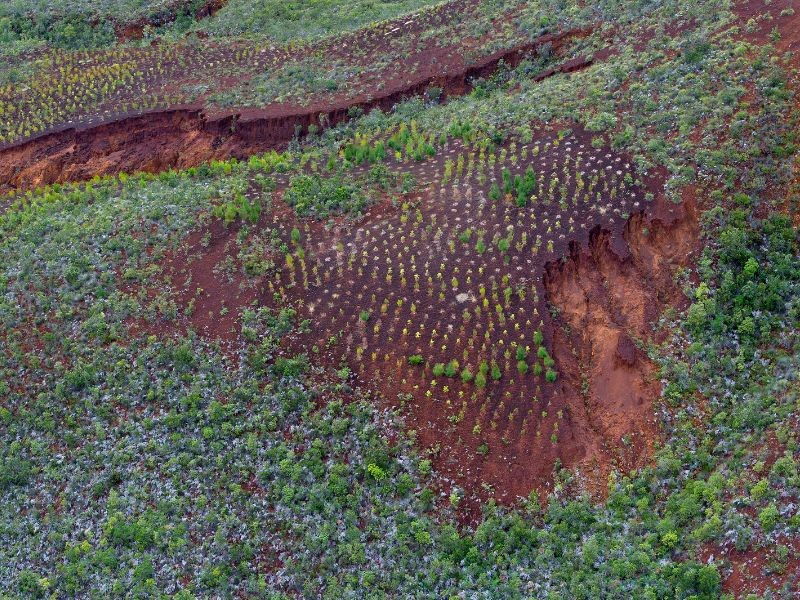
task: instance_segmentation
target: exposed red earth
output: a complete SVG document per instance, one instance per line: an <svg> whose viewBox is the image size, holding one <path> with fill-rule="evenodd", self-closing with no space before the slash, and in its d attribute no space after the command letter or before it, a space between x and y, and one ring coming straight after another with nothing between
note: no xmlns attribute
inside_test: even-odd
<svg viewBox="0 0 800 600"><path fill-rule="evenodd" d="M588 467L594 471L595 492L602 495L608 466L612 465L623 472L643 466L658 434L653 413L653 400L661 394L655 366L646 355L647 343L658 339L653 326L668 305L682 309L687 301L673 279L676 268L690 264L699 248L699 230L692 192L688 189L682 204L672 205L664 200L630 218L621 234L625 244L621 253L612 248L616 237L608 230L594 229L587 246L572 242L567 260L548 264L545 284L549 298L558 311L558 326L554 331L554 353L558 363L570 366L564 370L575 412L581 413L594 437L595 446L588 452ZM606 460L597 461L594 456L603 456Z"/></svg>

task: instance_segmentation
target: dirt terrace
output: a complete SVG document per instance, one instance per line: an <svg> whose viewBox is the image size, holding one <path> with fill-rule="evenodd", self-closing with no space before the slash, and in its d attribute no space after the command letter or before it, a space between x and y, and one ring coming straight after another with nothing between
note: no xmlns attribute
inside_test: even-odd
<svg viewBox="0 0 800 600"><path fill-rule="evenodd" d="M311 125L332 126L347 119L355 107L367 112L374 108L389 110L400 101L418 95L433 86L440 88L445 97L462 94L469 90L472 79L490 75L500 63L515 66L528 54L547 44L557 53L574 39L589 34L585 29L541 36L533 42L507 50L498 51L457 72L432 75L426 73L407 84L396 83L374 96L364 97L340 106L318 105L305 108L292 105L274 105L266 109L257 109L208 115L198 106L174 107L85 128L67 128L0 150L0 190L84 180L94 176L139 171L156 172L174 167L185 168L215 159L235 157L243 158L259 152L282 147L299 133L306 133ZM543 78L562 71L571 72L589 65L589 61L572 59L555 68L549 68L538 77Z"/></svg>

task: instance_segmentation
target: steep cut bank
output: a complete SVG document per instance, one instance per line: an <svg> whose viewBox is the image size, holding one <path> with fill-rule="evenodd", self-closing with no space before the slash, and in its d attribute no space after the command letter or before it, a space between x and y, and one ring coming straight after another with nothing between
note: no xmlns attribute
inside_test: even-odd
<svg viewBox="0 0 800 600"><path fill-rule="evenodd" d="M626 224L622 240L615 240L609 232L598 228L592 232L587 248L573 242L568 257L547 266L544 284L548 300L554 308L553 347L554 357L561 368L570 406L576 416L592 433L585 438L593 447L588 450L582 470L598 495L605 494L604 483L611 465L623 471L642 466L647 460L659 433L652 404L660 392L656 366L647 356L645 348L650 341L659 342L653 325L668 306L680 307L686 300L673 278L676 268L689 264L699 246L699 232L693 190L686 190L682 204L676 205L662 200L650 211L633 215Z"/></svg>
<svg viewBox="0 0 800 600"><path fill-rule="evenodd" d="M498 51L458 72L422 78L407 85L391 88L376 96L364 96L343 106L316 106L277 105L264 109L248 109L238 112L209 115L199 106L180 106L165 110L135 115L86 128L65 128L4 148L0 147L0 191L56 183L85 180L94 176L140 171L156 172L170 168L188 168L212 159L245 158L255 153L283 147L295 136L306 134L311 125L329 127L347 120L355 108L368 111L374 108L389 110L398 102L422 93L432 86L440 87L444 97L461 95L470 90L472 80L490 75L502 64L516 66L530 53L549 43L556 58L564 53L564 49L571 40L589 35L589 30L579 29L542 36L533 41L509 50ZM537 75L537 79L578 70L591 64L591 60L580 58L566 61Z"/></svg>
<svg viewBox="0 0 800 600"><path fill-rule="evenodd" d="M117 23L114 28L117 39L121 43L142 38L146 27L156 28L175 22L182 13L189 14L196 20L212 17L225 6L228 0L203 0L202 4L191 13L192 6L185 1L179 1L158 12L127 23Z"/></svg>

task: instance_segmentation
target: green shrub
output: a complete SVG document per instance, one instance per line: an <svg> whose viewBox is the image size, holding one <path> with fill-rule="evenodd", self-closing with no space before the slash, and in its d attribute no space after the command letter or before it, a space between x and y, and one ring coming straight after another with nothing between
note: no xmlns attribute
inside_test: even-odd
<svg viewBox="0 0 800 600"><path fill-rule="evenodd" d="M767 495L769 488L769 483L767 479L763 478L751 487L750 492L751 498L755 501L759 501Z"/></svg>
<svg viewBox="0 0 800 600"><path fill-rule="evenodd" d="M780 514L775 504L771 503L759 513L758 518L759 522L764 530L767 532L773 531L776 527L780 519Z"/></svg>
<svg viewBox="0 0 800 600"><path fill-rule="evenodd" d="M223 219L225 225L229 225L238 218L253 223L257 222L261 213L261 205L259 201L252 202L241 193L237 193L234 199L223 204L214 207L212 214L217 218Z"/></svg>
<svg viewBox="0 0 800 600"><path fill-rule="evenodd" d="M446 366L444 370L444 374L448 377L454 377L457 375L459 368L459 362L453 358Z"/></svg>
<svg viewBox="0 0 800 600"><path fill-rule="evenodd" d="M26 569L21 572L18 577L18 590L26 598L45 598L49 582L46 578L40 578L35 572Z"/></svg>
<svg viewBox="0 0 800 600"><path fill-rule="evenodd" d="M484 389L487 383L487 379L485 373L479 371L475 377L475 385L480 389Z"/></svg>
<svg viewBox="0 0 800 600"><path fill-rule="evenodd" d="M4 457L0 463L0 490L6 489L12 486L22 486L28 483L33 473L32 464L28 461L18 457Z"/></svg>
<svg viewBox="0 0 800 600"><path fill-rule="evenodd" d="M493 361L491 367L491 376L492 380L497 381L501 379L502 375L502 373L497 363Z"/></svg>
<svg viewBox="0 0 800 600"><path fill-rule="evenodd" d="M367 465L367 472L371 478L377 481L381 481L386 478L386 473L383 468L375 464L371 463Z"/></svg>
<svg viewBox="0 0 800 600"><path fill-rule="evenodd" d="M292 358L282 357L278 357L271 369L273 376L277 378L286 377L297 378L304 374L309 369L310 364L306 355L302 354Z"/></svg>
<svg viewBox="0 0 800 600"><path fill-rule="evenodd" d="M326 218L332 213L338 214L343 213L353 215L359 214L365 210L369 201L361 186L341 175L333 175L327 178L323 178L316 174L309 175L301 174L293 177L284 195L284 200L302 216L312 216L316 218Z"/></svg>

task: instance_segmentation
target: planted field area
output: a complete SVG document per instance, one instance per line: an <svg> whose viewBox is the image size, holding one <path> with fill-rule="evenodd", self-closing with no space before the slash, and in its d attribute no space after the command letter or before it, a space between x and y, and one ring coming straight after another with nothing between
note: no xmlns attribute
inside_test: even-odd
<svg viewBox="0 0 800 600"><path fill-rule="evenodd" d="M55 130L101 123L131 114L139 114L166 108L173 105L191 103L198 92L206 88L194 76L216 79L246 62L253 68L265 68L276 60L275 56L259 52L252 48L245 51L216 46L206 47L188 45L184 47L128 48L79 53L56 51L32 62L30 79L25 86L10 82L0 87L0 144L7 145L11 142L34 137Z"/></svg>
<svg viewBox="0 0 800 600"><path fill-rule="evenodd" d="M314 337L305 343L325 344L331 338L339 339L336 349L362 377L377 381L387 397L406 394L425 444L441 446L442 456L459 455L457 474L466 480L477 478L514 495L547 479L557 457L565 464L575 464L594 452L592 436L581 407L568 405L565 388L558 381L558 367L549 352L553 325L542 285L545 264L567 253L569 242L585 243L594 227L611 229L618 234L630 211L645 210L645 184L635 187L631 164L621 157L591 149L589 136L548 132L529 144L513 144L488 153L471 145L445 145L438 160L407 169L428 190L407 195L396 214L369 223L336 240L336 247L319 256L310 253L311 275L304 275L296 266L293 281L310 281L303 312L315 323ZM640 435L635 418L631 414L632 434ZM536 456L536 460L520 464L519 456Z"/></svg>

